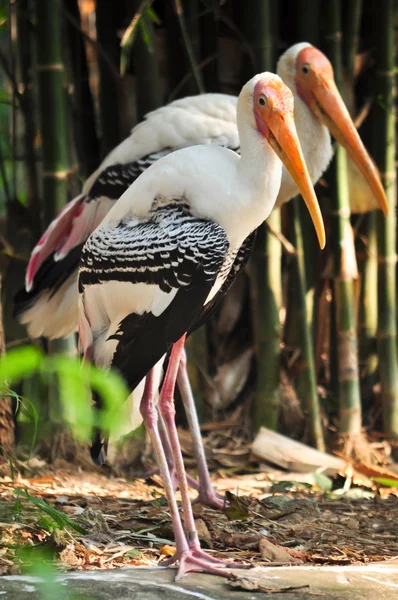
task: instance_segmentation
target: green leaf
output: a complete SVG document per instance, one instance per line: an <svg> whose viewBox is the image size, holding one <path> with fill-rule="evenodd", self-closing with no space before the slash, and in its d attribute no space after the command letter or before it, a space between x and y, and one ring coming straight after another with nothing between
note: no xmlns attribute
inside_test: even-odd
<svg viewBox="0 0 398 600"><path fill-rule="evenodd" d="M141 33L142 38L147 48L150 53L153 53L154 49L151 36L151 32L147 24L144 19L142 19L139 24L139 26Z"/></svg>
<svg viewBox="0 0 398 600"><path fill-rule="evenodd" d="M161 25L161 21L160 19L152 7L148 7L145 12L145 14L149 17L152 22L158 25Z"/></svg>
<svg viewBox="0 0 398 600"><path fill-rule="evenodd" d="M153 0L142 0L142 1L129 25L123 35L120 46L121 47L120 70L121 76L125 75L131 52L139 26L142 20L143 15L150 6Z"/></svg>
<svg viewBox="0 0 398 600"><path fill-rule="evenodd" d="M31 496L27 490L15 490L14 493L18 496L23 496L52 519L60 529L65 529L63 528L68 527L76 531L81 534L86 535L88 534L88 531L80 525L71 519L64 513L54 508L48 504L45 500Z"/></svg>
<svg viewBox="0 0 398 600"><path fill-rule="evenodd" d="M281 480L283 481L276 482L271 485L270 491L272 494L277 493L284 493L292 491L297 491L301 489L312 489L312 484L307 482L303 482L289 481Z"/></svg>
<svg viewBox="0 0 398 600"><path fill-rule="evenodd" d="M398 487L398 481L393 479L380 477L374 477L372 478L375 482L387 487Z"/></svg>
<svg viewBox="0 0 398 600"><path fill-rule="evenodd" d="M10 385L32 375L39 370L43 362L43 354L36 346L27 346L22 348L16 348L9 351L0 359L0 385L5 386L5 382ZM5 395L3 390L1 395Z"/></svg>
<svg viewBox="0 0 398 600"><path fill-rule="evenodd" d="M33 421L34 428L29 450L29 458L33 451L36 442L39 422L39 416L35 406L29 399L25 398L20 398L20 402L24 409L29 419L29 420Z"/></svg>
<svg viewBox="0 0 398 600"><path fill-rule="evenodd" d="M228 491L225 491L225 505L228 504L228 506L224 506L223 511L229 520L247 520L249 516L249 511L247 507L238 496L235 495Z"/></svg>
<svg viewBox="0 0 398 600"><path fill-rule="evenodd" d="M129 550L131 551L126 552L125 556L129 558L137 558L137 559L141 557L141 553L140 551L136 549Z"/></svg>
<svg viewBox="0 0 398 600"><path fill-rule="evenodd" d="M326 492L327 491L331 491L333 486L333 482L331 478L322 473L314 472L313 471L312 476L313 476L317 486L322 490Z"/></svg>

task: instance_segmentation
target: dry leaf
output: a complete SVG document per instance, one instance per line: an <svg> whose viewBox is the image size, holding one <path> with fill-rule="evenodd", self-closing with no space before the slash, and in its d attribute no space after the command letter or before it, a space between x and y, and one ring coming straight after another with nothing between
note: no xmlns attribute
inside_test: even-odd
<svg viewBox="0 0 398 600"><path fill-rule="evenodd" d="M284 587L267 587L257 580L251 579L247 577L234 575L228 579L228 584L232 587L249 591L257 591L270 594L275 593L283 593L290 592L303 589L309 589L309 585L296 586Z"/></svg>
<svg viewBox="0 0 398 600"><path fill-rule="evenodd" d="M175 555L176 551L176 546L164 545L160 547L159 551L160 555L166 556L168 557L172 557Z"/></svg>
<svg viewBox="0 0 398 600"><path fill-rule="evenodd" d="M259 543L259 547L262 558L270 562L287 563L302 564L303 561L295 557L290 554L283 548L275 545L271 542L265 538L262 538Z"/></svg>
<svg viewBox="0 0 398 600"><path fill-rule="evenodd" d="M73 546L68 546L60 552L59 558L62 563L69 566L76 566L81 564L81 561L76 554L74 546L72 545Z"/></svg>
<svg viewBox="0 0 398 600"><path fill-rule="evenodd" d="M200 518L196 519L195 520L195 524L197 529L199 540L207 545L207 547L212 548L211 535L204 520Z"/></svg>

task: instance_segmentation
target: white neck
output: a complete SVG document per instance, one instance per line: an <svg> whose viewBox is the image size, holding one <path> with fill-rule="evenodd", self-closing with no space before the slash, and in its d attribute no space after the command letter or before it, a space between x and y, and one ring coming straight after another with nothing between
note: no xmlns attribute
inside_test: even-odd
<svg viewBox="0 0 398 600"><path fill-rule="evenodd" d="M233 217L236 233L237 245L241 244L246 237L268 217L275 203L280 186L282 171L282 163L263 136L249 124L240 122L238 116L238 124L241 152L241 157L237 166L237 188L235 196L238 206L234 206ZM231 244L235 241L232 234Z"/></svg>

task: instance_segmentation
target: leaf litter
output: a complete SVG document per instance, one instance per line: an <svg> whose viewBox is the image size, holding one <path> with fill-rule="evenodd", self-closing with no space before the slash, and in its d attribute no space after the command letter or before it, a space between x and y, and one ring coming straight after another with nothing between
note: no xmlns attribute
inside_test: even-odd
<svg viewBox="0 0 398 600"><path fill-rule="evenodd" d="M398 558L398 488L390 472L349 469L335 481L321 473L289 473L264 465L251 467L247 461L245 471L240 465L246 448L241 444L233 467L222 461L212 475L213 484L224 498L224 507L222 512L194 503L194 513L202 546L217 557L250 563L255 566L310 565L346 565L392 560ZM155 566L176 552L167 504L158 476L154 475L144 480L109 477L97 469L89 471L70 465L50 466L32 456L28 463L16 462L12 475L6 466L0 481L0 575L22 573L35 554L45 550L50 560L63 570L113 569L128 566ZM245 585L254 585L250 578L244 576L231 579L230 584L245 589ZM258 585L258 591L273 592ZM368 475L377 475L373 481Z"/></svg>

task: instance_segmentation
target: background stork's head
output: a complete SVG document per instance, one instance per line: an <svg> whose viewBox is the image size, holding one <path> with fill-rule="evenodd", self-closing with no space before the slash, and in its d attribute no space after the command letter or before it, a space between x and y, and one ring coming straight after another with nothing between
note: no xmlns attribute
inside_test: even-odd
<svg viewBox="0 0 398 600"><path fill-rule="evenodd" d="M322 52L309 44L304 42L293 46L284 53L278 63L278 73L290 88L308 107L314 116L320 120L329 130L333 137L344 147L360 170L376 197L382 210L386 215L388 208L388 203L376 169L361 140L354 124L335 84L333 68L330 62Z"/></svg>

